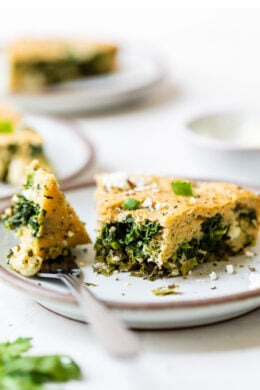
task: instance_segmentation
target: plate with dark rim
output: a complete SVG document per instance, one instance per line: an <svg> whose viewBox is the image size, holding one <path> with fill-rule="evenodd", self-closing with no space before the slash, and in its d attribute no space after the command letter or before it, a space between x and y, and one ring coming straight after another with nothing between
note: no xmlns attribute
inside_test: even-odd
<svg viewBox="0 0 260 390"><path fill-rule="evenodd" d="M121 318L131 327L141 329L156 329L188 327L209 324L233 318L246 313L260 306L260 288L250 289L250 275L254 275L255 280L260 277L260 243L252 249L254 256L250 257L243 255L230 258L229 262L221 261L215 267L212 263L199 266L187 277L177 277L153 281L131 276L127 273L120 273L107 277L95 274L92 268L94 257L93 244L78 249L76 253L79 262L82 268L82 281L87 283L95 296L106 303ZM13 234L5 231L3 226L0 226L0 278L20 291L28 294L39 303L51 311L75 320L84 320L73 297L61 283L36 278L26 278L10 270L6 264L6 255L10 247L14 245L15 241ZM84 221L93 241L95 238L96 218L95 206L93 198L95 187L90 183L84 187L78 186L66 191L66 195L80 217ZM157 296L153 294L152 290L161 286L175 284L179 285L179 295ZM233 264L235 273L230 275L226 271L226 264ZM218 279L212 281L209 276L212 271L216 272Z"/></svg>
<svg viewBox="0 0 260 390"><path fill-rule="evenodd" d="M44 140L44 147L45 153L52 166L61 185L67 184L81 173L89 168L94 159L94 149L91 143L87 137L83 136L73 121L55 118L48 116L28 115L24 117L23 122L29 125L43 136ZM0 183L0 200L7 199L14 193L16 189L14 186L4 183Z"/></svg>

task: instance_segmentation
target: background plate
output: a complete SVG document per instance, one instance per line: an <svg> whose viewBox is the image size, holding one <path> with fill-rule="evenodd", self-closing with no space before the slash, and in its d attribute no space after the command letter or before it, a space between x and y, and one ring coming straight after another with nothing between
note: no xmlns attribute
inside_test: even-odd
<svg viewBox="0 0 260 390"><path fill-rule="evenodd" d="M129 325L136 328L151 329L193 326L207 324L232 318L254 309L260 305L260 289L249 290L249 275L260 271L260 244L252 250L258 254L252 258L241 256L234 257L228 262L219 262L217 266L210 264L200 266L187 277L179 277L154 281L153 282L130 276L127 272L109 277L94 274L91 267L94 257L93 248L89 244L87 255L81 248L76 252L82 267L84 281L98 285L90 287L91 291L99 298L104 301ZM73 298L61 283L34 278L25 278L11 271L6 264L6 255L8 250L15 242L12 233L6 232L2 226L0 232L1 247L0 252L0 277L20 290L28 293L44 306L58 313L73 319L82 320L82 316ZM93 187L68 192L67 196L83 221L86 221L87 228L94 242L96 219L93 197ZM150 291L154 288L172 283L179 284L180 295L156 296ZM225 268L228 263L234 264L235 273L231 275L226 274ZM218 280L210 282L209 273L214 270L218 275Z"/></svg>
<svg viewBox="0 0 260 390"><path fill-rule="evenodd" d="M107 75L82 79L79 81L68 82L56 87L48 88L39 93L30 94L16 93L9 94L5 96L15 104L30 111L47 112L61 112L65 113L70 112L94 110L119 105L143 96L147 94L161 82L164 76L164 70L162 66L155 57L141 50L134 49L129 47L119 49L118 69L113 73Z"/></svg>
<svg viewBox="0 0 260 390"><path fill-rule="evenodd" d="M31 116L24 116L24 122L31 126L44 137L44 146L46 154L53 167L60 184L66 184L73 178L80 174L82 171L87 169L92 162L94 157L94 150L89 140L78 131L76 126L73 122L66 120L60 120L45 116ZM0 183L0 199L4 199L10 197L15 192L16 188L13 186L6 184Z"/></svg>

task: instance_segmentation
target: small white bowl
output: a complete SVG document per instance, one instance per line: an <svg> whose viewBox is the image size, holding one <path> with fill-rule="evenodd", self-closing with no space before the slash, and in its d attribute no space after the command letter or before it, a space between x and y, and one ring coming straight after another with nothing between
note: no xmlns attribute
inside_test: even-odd
<svg viewBox="0 0 260 390"><path fill-rule="evenodd" d="M200 171L202 175L210 174L214 177L238 181L250 184L260 185L260 112L236 112L232 111L219 113L200 115L186 122L184 129L184 134L187 142L192 148L193 162Z"/></svg>
<svg viewBox="0 0 260 390"><path fill-rule="evenodd" d="M197 142L202 145L215 149L230 150L260 150L260 113L238 113L232 112L230 113L209 114L204 116L200 116L192 120L187 123L186 129L195 142Z"/></svg>

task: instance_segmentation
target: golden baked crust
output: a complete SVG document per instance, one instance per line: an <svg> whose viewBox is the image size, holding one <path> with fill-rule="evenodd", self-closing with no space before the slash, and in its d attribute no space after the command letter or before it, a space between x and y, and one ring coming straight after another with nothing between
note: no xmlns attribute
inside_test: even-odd
<svg viewBox="0 0 260 390"><path fill-rule="evenodd" d="M242 252L255 243L258 232L260 209L260 198L246 189L233 184L216 182L193 183L193 196L181 196L174 193L172 186L173 178L144 175L132 175L128 176L118 173L114 174L101 174L96 176L97 186L96 194L98 217L97 263L113 263L114 269L120 269L120 258L118 262L118 268L112 258L113 256L124 257L123 261L127 263L127 256L123 247L124 255L112 251L107 242L102 246L102 239L104 239L104 227L113 226L124 230L125 226L116 224L123 223L131 218L139 227L147 221L151 223L158 224L160 228L151 240L151 244L157 248L150 257L144 251L140 249L138 262L154 263L158 270L166 264L170 275L181 273L186 274L189 266L180 268L185 262L180 260L176 254L184 244L192 246L191 241L195 239L197 250L203 239L203 243L205 247L205 232L210 223L214 225L214 229L223 230L226 250L230 254ZM123 208L124 202L129 198L134 199L139 206L132 210ZM133 264L132 269L138 268L137 264ZM178 262L180 263L177 268L175 267ZM108 246L104 251L104 245ZM193 262L195 264L197 260L195 258Z"/></svg>
<svg viewBox="0 0 260 390"><path fill-rule="evenodd" d="M28 272L32 275L38 271L37 267L34 271L32 265L35 265L35 259L38 267L43 260L54 259L61 255L64 255L67 250L78 245L89 243L90 239L84 225L79 219L76 213L64 196L54 175L49 173L40 167L39 163L35 159L27 168L27 176L26 181L20 190L13 198L11 207L6 210L2 218L4 225L9 229L13 229L16 236L21 240L22 254L20 249L15 249L10 257L10 266L14 269L23 274L29 277ZM31 250L31 256L27 256ZM26 261L23 260L26 255Z"/></svg>
<svg viewBox="0 0 260 390"><path fill-rule="evenodd" d="M80 39L19 39L10 44L8 50L10 62L24 62L47 61L57 61L67 56L74 56L79 59L85 59L101 52L104 53L110 52L115 54L117 50L117 46L113 44L95 41Z"/></svg>
<svg viewBox="0 0 260 390"><path fill-rule="evenodd" d="M0 122L4 120L4 121L8 121L15 125L21 121L22 117L20 113L13 109L13 107L3 102L0 102Z"/></svg>

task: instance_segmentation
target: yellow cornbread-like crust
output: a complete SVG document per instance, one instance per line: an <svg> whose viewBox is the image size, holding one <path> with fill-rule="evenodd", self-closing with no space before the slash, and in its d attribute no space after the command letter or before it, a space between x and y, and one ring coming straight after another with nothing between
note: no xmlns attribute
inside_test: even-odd
<svg viewBox="0 0 260 390"><path fill-rule="evenodd" d="M259 226L260 202L260 197L246 189L234 184L219 182L210 182L192 183L193 191L193 196L183 196L175 194L172 187L173 178L148 175L117 175L113 174L100 174L96 176L97 188L96 194L98 218L98 238L105 225L125 221L128 216L132 217L139 226L147 220L153 222L160 223L161 231L154 237L153 244L160 249L156 258L148 258L147 263L153 261L160 269L166 262L169 266L169 259L173 258L182 243L188 243L194 238L200 240L203 234L201 229L203 222L219 214L223 220L224 225L228 228L226 241L230 250L235 253L243 251L254 244L257 238ZM251 220L242 218L238 224L236 208L248 210L255 210L256 219ZM138 207L134 210L124 209L123 204L129 197L138 201ZM247 235L250 235L250 242L244 247L244 243ZM110 261L116 266L117 259L110 257ZM138 258L137 263L141 264L142 259Z"/></svg>
<svg viewBox="0 0 260 390"><path fill-rule="evenodd" d="M22 116L9 105L3 102L0 102L0 122L4 120L4 121L8 121L12 123L14 126L20 122L22 118Z"/></svg>
<svg viewBox="0 0 260 390"><path fill-rule="evenodd" d="M76 213L64 196L54 175L40 168L38 161L33 161L27 169L27 175L31 175L32 185L28 188L23 187L19 194L38 205L45 212L40 213L39 219L40 227L37 237L33 237L31 226L21 226L15 233L26 247L31 248L35 256L39 256L44 260L57 257L63 253L64 249L71 248L81 244L86 244L90 242L90 238L86 231L84 224L80 221ZM14 197L13 202L17 202L17 197Z"/></svg>
<svg viewBox="0 0 260 390"><path fill-rule="evenodd" d="M82 59L92 56L100 52L116 52L118 47L113 44L83 39L38 39L28 38L26 39L19 39L10 44L9 49L9 54L10 60L14 62L19 61L26 61L31 62L44 60L47 61L57 61L67 55L72 54L76 56L77 58Z"/></svg>

